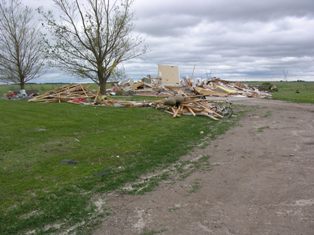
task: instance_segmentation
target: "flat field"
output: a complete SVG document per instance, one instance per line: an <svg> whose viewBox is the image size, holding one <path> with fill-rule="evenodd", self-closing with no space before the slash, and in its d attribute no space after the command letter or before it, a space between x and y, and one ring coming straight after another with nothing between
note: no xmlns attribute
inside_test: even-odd
<svg viewBox="0 0 314 235"><path fill-rule="evenodd" d="M314 82L272 82L270 83L274 84L278 87L279 91L277 92L273 92L273 99L278 100L282 100L290 102L303 103L314 103ZM262 82L249 82L249 84L258 85L262 84Z"/></svg>

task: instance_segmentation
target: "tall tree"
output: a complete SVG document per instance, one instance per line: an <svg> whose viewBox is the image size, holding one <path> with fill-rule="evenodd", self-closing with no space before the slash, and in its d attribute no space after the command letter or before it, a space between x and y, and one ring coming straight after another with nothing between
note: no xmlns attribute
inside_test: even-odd
<svg viewBox="0 0 314 235"><path fill-rule="evenodd" d="M21 89L24 89L25 83L35 78L39 73L43 67L44 63L44 56L43 49L44 44L39 29L37 28L33 18L34 14L33 10L25 6L23 6L19 0L0 0L0 79L17 83L19 84Z"/></svg>
<svg viewBox="0 0 314 235"><path fill-rule="evenodd" d="M46 19L48 28L51 33L51 37L48 41L51 57L57 66L71 73L90 79L99 85L101 94L105 94L106 90L106 83L118 65L123 62L142 55L145 51L145 49L140 38L132 33L133 26L132 22L133 18L131 7L133 0L85 0L83 3L78 0L54 0L57 10L60 14L57 20L51 12L43 13L44 18Z"/></svg>

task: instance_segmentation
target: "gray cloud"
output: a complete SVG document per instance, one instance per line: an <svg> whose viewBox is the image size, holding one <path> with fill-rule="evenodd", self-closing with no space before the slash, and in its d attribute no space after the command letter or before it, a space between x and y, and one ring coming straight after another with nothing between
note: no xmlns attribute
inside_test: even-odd
<svg viewBox="0 0 314 235"><path fill-rule="evenodd" d="M166 14L173 15L181 14L190 15L194 15L211 20L217 20L221 21L228 20L271 20L275 18L287 16L287 15L300 17L305 16L313 16L314 12L314 5L312 0L266 0L262 1L242 0L195 0L186 2L175 0L165 1L167 0L154 1L138 0L136 7L138 15L145 18L156 15Z"/></svg>
<svg viewBox="0 0 314 235"><path fill-rule="evenodd" d="M261 1L245 0L196 0L190 1L168 0L151 1L143 0L135 0L134 10L135 14L135 32L144 37L149 48L149 52L142 57L124 64L125 69L131 77L138 78L148 74L157 75L157 63L168 64L175 64L180 66L182 76L191 74L195 64L197 76L205 76L210 73L213 75L228 79L253 78L267 79L272 78L283 79L282 70L288 70L290 79L298 78L314 79L314 7L313 0L265 0ZM21 0L35 7L39 5L51 7L51 0Z"/></svg>

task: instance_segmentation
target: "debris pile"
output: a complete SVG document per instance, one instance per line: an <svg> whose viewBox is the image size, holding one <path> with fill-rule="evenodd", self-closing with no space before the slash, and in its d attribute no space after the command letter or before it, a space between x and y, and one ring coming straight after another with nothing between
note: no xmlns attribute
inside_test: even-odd
<svg viewBox="0 0 314 235"><path fill-rule="evenodd" d="M97 99L95 103L88 105L93 105L111 107L125 108L140 107L152 107L170 114L174 117L179 117L183 115L198 116L204 116L216 120L226 117L230 117L232 114L232 110L229 103L228 106L217 103L212 103L205 99L201 99L197 97L186 97L179 95L171 96L167 98L161 100L150 102L129 101L125 101L121 100L113 99L107 97L101 100Z"/></svg>
<svg viewBox="0 0 314 235"><path fill-rule="evenodd" d="M159 79L151 79L134 82L130 80L121 82L113 86L111 89L107 90L110 95L135 95L148 96L167 97L158 101L148 102L128 101L109 98L111 96L104 96L89 91L80 84L74 85L69 85L58 88L35 97L29 100L31 102L65 102L97 106L128 108L135 107L152 107L167 112L175 118L185 115L196 116L204 116L216 120L233 115L230 105L215 103L206 100L206 96L226 97L233 96L260 97L268 97L270 93L261 91L244 83L236 82L230 82L219 79L214 79L206 81L197 81L196 83L188 79L181 81L181 86L164 86Z"/></svg>
<svg viewBox="0 0 314 235"><path fill-rule="evenodd" d="M112 95L133 95L150 96L165 97L167 98L151 102L142 102L113 99L108 96L100 95L89 91L80 84L62 86L61 87L37 96L29 100L31 102L44 102L49 103L64 102L97 106L118 107L124 108L137 107L152 107L167 112L175 118L183 115L198 116L204 116L216 120L226 117L231 117L232 111L230 105L215 103L206 100L207 96L227 97L232 96L261 97L269 97L270 93L262 91L243 83L237 82L230 82L219 79L214 79L206 81L198 81L195 83L188 79L181 81L181 86L163 86L158 79L143 80L136 82L130 81L125 81L115 85L107 92Z"/></svg>
<svg viewBox="0 0 314 235"><path fill-rule="evenodd" d="M198 116L203 116L208 117L215 120L218 120L224 117L230 117L232 114L232 110L229 103L228 106L217 103L212 103L206 100L195 97L172 96L162 101L157 101L151 105L157 109L161 109L170 114L174 117L180 117L181 115Z"/></svg>
<svg viewBox="0 0 314 235"><path fill-rule="evenodd" d="M76 103L89 102L95 98L96 96L95 94L89 91L80 84L72 84L70 85L66 85L47 92L43 94L36 96L29 100L29 102L35 102L54 103L69 102Z"/></svg>
<svg viewBox="0 0 314 235"><path fill-rule="evenodd" d="M127 80L121 81L117 84L116 84L111 88L107 90L108 93L112 95L129 95L146 96L161 97L165 97L176 94L172 91L161 85L161 83L160 79L145 78L139 81Z"/></svg>
<svg viewBox="0 0 314 235"><path fill-rule="evenodd" d="M231 82L227 81L217 78L210 80L198 80L194 82L190 79L185 79L181 81L181 86L170 86L162 85L160 79L150 79L148 82L143 79L141 81L133 82L129 80L121 82L113 88L108 91L120 91L120 94L128 94L146 96L154 96L165 97L174 95L179 94L184 94L189 96L198 95L204 96L225 97L233 96L252 97L256 97L263 98L271 96L270 92L261 91L257 88L240 82Z"/></svg>
<svg viewBox="0 0 314 235"><path fill-rule="evenodd" d="M5 98L11 100L17 100L30 99L38 95L38 92L33 90L25 90L23 89L19 91L9 91L5 94Z"/></svg>
<svg viewBox="0 0 314 235"><path fill-rule="evenodd" d="M93 103L88 104L90 105L101 106L110 107L125 108L144 107L152 107L152 102L148 102L142 101L144 102L136 101L129 101L113 99L107 97L102 99L98 99Z"/></svg>
<svg viewBox="0 0 314 235"><path fill-rule="evenodd" d="M64 102L88 105L123 108L142 107L150 107L165 111L174 117L179 117L183 115L200 116L205 116L215 120L221 119L226 116L231 116L232 112L231 108L224 105L220 105L217 103L213 103L195 96L188 96L185 94L168 96L167 98L156 101L149 102L141 101L142 102L134 101L128 101L115 99L105 96L97 95L89 91L80 84L76 85L67 85L47 92L41 95L36 96L29 100L29 102L59 103Z"/></svg>
<svg viewBox="0 0 314 235"><path fill-rule="evenodd" d="M258 88L250 86L244 83L238 82L231 82L223 80L217 78L206 82L202 82L193 88L196 94L207 96L225 97L232 96L256 97L263 98L270 97L271 95L269 92L261 91Z"/></svg>

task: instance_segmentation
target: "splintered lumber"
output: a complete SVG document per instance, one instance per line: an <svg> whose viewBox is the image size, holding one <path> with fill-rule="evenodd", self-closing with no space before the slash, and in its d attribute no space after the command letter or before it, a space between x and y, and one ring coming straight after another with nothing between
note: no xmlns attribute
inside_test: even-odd
<svg viewBox="0 0 314 235"><path fill-rule="evenodd" d="M51 103L55 103L68 102L75 99L86 99L91 98L91 99L95 98L95 94L90 92L85 89L83 85L79 84L72 84L70 85L66 85L47 92L41 95L36 96L29 100L29 102L38 102Z"/></svg>
<svg viewBox="0 0 314 235"><path fill-rule="evenodd" d="M140 81L138 82L137 82L131 85L132 90L136 90L141 88L139 87L144 87L144 82Z"/></svg>
<svg viewBox="0 0 314 235"><path fill-rule="evenodd" d="M139 95L164 97L178 95L189 96L196 95L220 97L239 96L254 97L258 97L263 98L272 96L270 92L261 91L256 88L244 83L238 82L233 82L224 80L217 78L198 80L194 81L191 79L186 79L182 80L180 86L165 86L161 84L159 77L155 79L149 79L150 83L147 83L145 79L136 82L126 81L119 83L116 87L117 89L126 93L132 91L132 94Z"/></svg>
<svg viewBox="0 0 314 235"><path fill-rule="evenodd" d="M127 101L112 99L108 97L96 103L91 105L105 106L121 108L144 107L153 107L160 110L163 110L174 118L179 117L183 115L190 115L195 117L198 116L204 116L210 118L214 120L218 120L224 118L224 113L220 110L223 110L219 104L210 102L205 99L200 99L197 97L187 97L173 96L166 99L153 102L149 103L147 102Z"/></svg>
<svg viewBox="0 0 314 235"><path fill-rule="evenodd" d="M204 116L208 117L214 120L218 120L224 117L224 114L219 110L222 110L220 106L216 103L212 103L206 100L192 97L181 97L180 102L170 102L168 101L173 99L175 100L179 97L171 97L163 101L157 101L153 104L152 104L155 108L159 109L163 109L166 112L172 115L173 118L178 117L183 115Z"/></svg>
<svg viewBox="0 0 314 235"><path fill-rule="evenodd" d="M225 97L229 96L240 95L248 97L258 97L262 98L271 96L271 93L267 92L260 91L256 88L240 82L234 82L226 81L218 78L207 81L203 81L202 83L198 84L194 87L194 92L201 95L206 96L212 96Z"/></svg>
<svg viewBox="0 0 314 235"><path fill-rule="evenodd" d="M204 116L214 120L218 120L227 116L231 116L232 112L226 113L225 109L220 104L211 102L205 99L201 99L200 96L187 96L186 94L178 95L178 94L159 101L149 102L126 101L122 100L112 99L106 96L100 95L99 92L96 94L89 92L82 84L73 84L60 87L33 98L28 101L33 102L57 103L66 102L76 104L84 103L86 105L126 108L153 107L157 109L163 110L174 118L184 115L199 116Z"/></svg>
<svg viewBox="0 0 314 235"><path fill-rule="evenodd" d="M191 108L187 106L187 108L192 115L195 116L196 116L196 115L192 108Z"/></svg>

